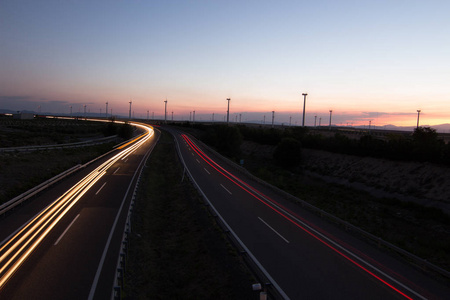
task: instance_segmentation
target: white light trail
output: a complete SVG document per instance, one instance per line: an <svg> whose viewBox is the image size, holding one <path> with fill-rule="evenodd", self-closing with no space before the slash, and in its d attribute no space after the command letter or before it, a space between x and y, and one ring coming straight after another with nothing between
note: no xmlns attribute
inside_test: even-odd
<svg viewBox="0 0 450 300"><path fill-rule="evenodd" d="M150 139L153 135L154 131L150 126L138 123L131 123L131 125L139 127L145 130L145 133L118 148L121 151L103 163L86 176L56 200L45 208L36 216L27 222L27 224L14 235L0 245L0 290L5 284L48 234L64 216L101 177L106 174L107 170L119 160L128 156Z"/></svg>

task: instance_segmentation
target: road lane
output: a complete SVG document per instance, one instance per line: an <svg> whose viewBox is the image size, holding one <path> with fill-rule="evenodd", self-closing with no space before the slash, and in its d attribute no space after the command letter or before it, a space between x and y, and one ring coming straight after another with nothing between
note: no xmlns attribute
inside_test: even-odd
<svg viewBox="0 0 450 300"><path fill-rule="evenodd" d="M100 269L101 275L94 290L97 299L109 299L112 291L113 281L126 215L126 210L118 211L120 207L127 207L132 195L129 191L134 188L137 179L135 175L157 140L157 133L140 147L122 155L112 163L106 163L104 173L90 189L85 191L83 195L42 240L38 246L0 290L0 299L87 299L92 288L95 275L98 271L100 259L104 256L105 265ZM40 210L38 202L47 202L55 194L54 190L61 190L56 186L29 204L23 207L29 210L26 215L34 215ZM8 235L4 228L11 230L16 223L14 219L16 212L1 220L2 237ZM101 162L106 162L119 152L125 151L134 144L129 145L104 158ZM104 250L110 234L113 240L109 247ZM116 229L111 235L111 228L115 221L118 225ZM85 174L90 172L96 168L87 168ZM136 140L135 144L144 140ZM67 187L67 183L60 184ZM74 178L67 180L72 182ZM98 162L97 167L102 164Z"/></svg>
<svg viewBox="0 0 450 300"><path fill-rule="evenodd" d="M293 299L303 298L326 299L407 299L444 298L449 292L448 287L427 277L419 271L392 258L380 251L351 236L314 215L287 201L265 187L249 180L241 181L242 174L237 175L226 165L218 166L205 155L190 138L172 130L180 146L180 151L187 168L215 208L288 296ZM287 243L270 230L259 218L264 220L276 228L277 232L291 242ZM210 170L210 175L204 172L205 167Z"/></svg>

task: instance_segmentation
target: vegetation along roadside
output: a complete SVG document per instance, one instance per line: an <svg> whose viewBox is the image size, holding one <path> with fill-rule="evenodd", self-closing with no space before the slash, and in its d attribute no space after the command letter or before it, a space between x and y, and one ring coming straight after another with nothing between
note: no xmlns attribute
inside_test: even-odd
<svg viewBox="0 0 450 300"><path fill-rule="evenodd" d="M251 299L256 297L251 288L253 279L241 260L208 212L197 192L186 178L182 181L182 168L177 156L173 139L169 134L163 132L160 141L153 151L144 170L136 198L136 203L132 218L132 231L125 275L125 284L124 299Z"/></svg>

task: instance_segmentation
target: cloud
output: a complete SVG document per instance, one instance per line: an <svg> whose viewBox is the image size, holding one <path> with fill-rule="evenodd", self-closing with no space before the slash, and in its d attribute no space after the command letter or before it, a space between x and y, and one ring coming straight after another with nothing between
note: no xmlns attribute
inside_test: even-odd
<svg viewBox="0 0 450 300"><path fill-rule="evenodd" d="M24 110L31 111L36 111L56 113L61 113L69 111L70 106L75 106L84 104L93 106L94 102L82 103L71 102L63 100L52 99L44 98L38 98L30 96L24 95L13 95L11 96L0 96L0 109L6 109L16 111L20 111Z"/></svg>

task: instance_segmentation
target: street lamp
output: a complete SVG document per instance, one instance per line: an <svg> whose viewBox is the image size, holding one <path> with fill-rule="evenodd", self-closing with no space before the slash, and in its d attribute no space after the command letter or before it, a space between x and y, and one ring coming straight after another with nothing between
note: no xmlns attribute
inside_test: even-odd
<svg viewBox="0 0 450 300"><path fill-rule="evenodd" d="M129 111L129 120L131 120L131 109L132 101L130 100L129 102L130 106Z"/></svg>
<svg viewBox="0 0 450 300"><path fill-rule="evenodd" d="M303 113L302 127L304 127L305 121L305 109L306 101L306 97L308 94L306 93L302 93L302 94L304 97Z"/></svg>
<svg viewBox="0 0 450 300"><path fill-rule="evenodd" d="M166 125L167 122L167 99L164 101L165 105L165 116L164 119Z"/></svg>
<svg viewBox="0 0 450 300"><path fill-rule="evenodd" d="M417 110L418 115L417 118L417 129L419 126L419 119L421 110Z"/></svg>
<svg viewBox="0 0 450 300"><path fill-rule="evenodd" d="M227 114L227 127L229 124L229 110L230 100L232 99L228 98L226 100L228 101Z"/></svg>
<svg viewBox="0 0 450 300"><path fill-rule="evenodd" d="M331 130L331 126L332 114L332 110L329 110L330 114L329 126L329 130Z"/></svg>
<svg viewBox="0 0 450 300"><path fill-rule="evenodd" d="M106 112L106 118L108 118L108 102L106 102L106 109L105 114Z"/></svg>
<svg viewBox="0 0 450 300"><path fill-rule="evenodd" d="M274 128L274 115L275 111L272 111L272 128Z"/></svg>

